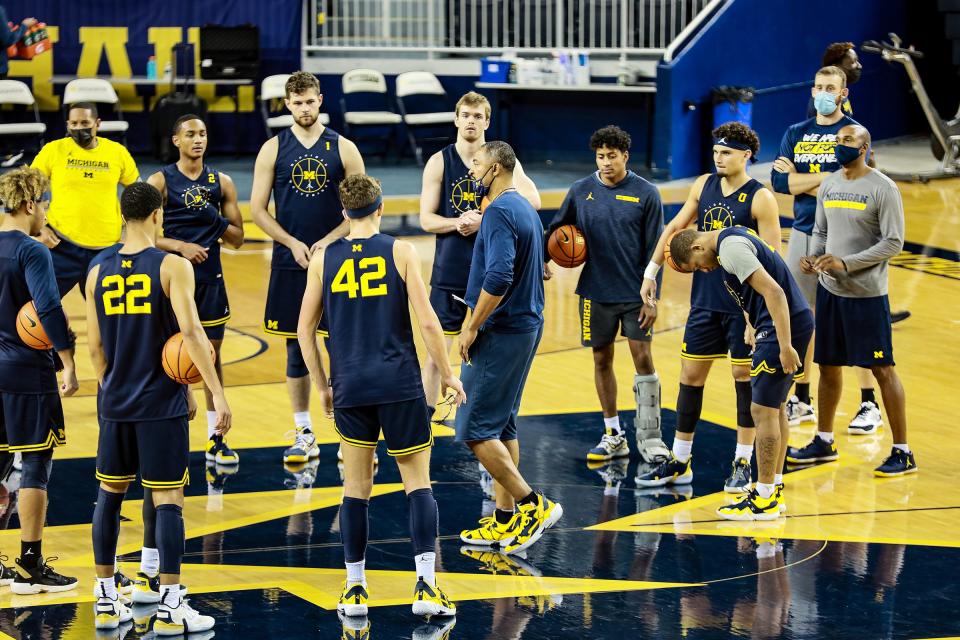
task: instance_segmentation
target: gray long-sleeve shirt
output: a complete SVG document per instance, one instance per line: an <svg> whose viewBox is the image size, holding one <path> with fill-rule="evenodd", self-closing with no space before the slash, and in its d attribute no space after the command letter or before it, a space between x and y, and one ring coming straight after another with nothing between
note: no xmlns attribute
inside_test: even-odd
<svg viewBox="0 0 960 640"><path fill-rule="evenodd" d="M833 173L823 181L818 191L812 255L831 254L842 259L848 268L846 273L833 271L819 276L820 284L833 294L844 297L862 298L886 295L888 290L887 262L901 252L904 242L904 215L901 195L895 183L875 169L864 176L853 180L846 179L841 170Z"/></svg>

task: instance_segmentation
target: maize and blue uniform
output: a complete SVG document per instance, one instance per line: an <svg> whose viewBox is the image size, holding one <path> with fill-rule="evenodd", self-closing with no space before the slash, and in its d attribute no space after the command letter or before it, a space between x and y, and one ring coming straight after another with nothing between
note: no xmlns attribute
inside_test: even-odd
<svg viewBox="0 0 960 640"><path fill-rule="evenodd" d="M330 381L333 397L335 428L345 443L364 448L375 448L382 428L389 455L397 456L411 454L432 447L431 411L426 402L411 325L406 284L397 269L394 259L394 237L377 234L369 238L339 239L325 249L322 279L323 287L323 308L329 334L326 343L330 358Z"/></svg>
<svg viewBox="0 0 960 640"><path fill-rule="evenodd" d="M455 420L456 440L463 442L499 439L504 441L517 439L516 421L524 385L543 332L544 289L543 282L543 228L536 210L516 190L500 194L487 208L478 233L470 270L466 301L474 309L482 291L502 298L498 306L485 321L469 351L469 361L461 367L461 379L469 401L458 409Z"/></svg>
<svg viewBox="0 0 960 640"><path fill-rule="evenodd" d="M94 294L101 340L107 365L98 393L99 434L96 478L108 482L128 482L134 480L139 469L143 486L154 489L171 489L185 486L189 481L188 468L189 456L187 386L173 381L164 371L161 362L163 348L168 338L180 330L169 299L162 286L160 274L162 262L170 254L152 247L132 254L106 252L100 256Z"/></svg>
<svg viewBox="0 0 960 640"><path fill-rule="evenodd" d="M33 300L42 326L53 343L55 349L62 350L72 348L62 308L50 252L45 246L20 231L0 231L0 454L8 452L40 452L65 443L65 426L52 351L32 349L22 342L17 331L17 314L24 304Z"/></svg>
<svg viewBox="0 0 960 640"><path fill-rule="evenodd" d="M436 235L435 255L430 283L430 302L439 319L445 335L455 336L460 334L468 309L464 301L473 250L478 234L464 236L456 231ZM440 209L436 214L449 218L457 218L468 211L480 209L480 200L475 191L475 182L453 143L442 149L443 169Z"/></svg>
<svg viewBox="0 0 960 640"><path fill-rule="evenodd" d="M707 361L724 358L729 353L732 365L749 365L751 361L751 349L744 339L746 322L739 306L724 290L722 285L723 275L718 269L712 272L694 272L691 292L690 311L686 322L681 349L681 358L693 361ZM755 195L763 186L756 180L750 179L737 190L725 196L722 189L722 177L712 173L706 180L700 195L697 216L697 229L703 232L720 230L736 226L757 230L757 224L752 215L752 206Z"/></svg>
<svg viewBox="0 0 960 640"><path fill-rule="evenodd" d="M813 315L801 291L783 259L753 231L740 227L733 227L719 232L717 248L722 278L718 286L723 286L746 314L755 330L756 346L753 353L751 374L752 402L765 407L779 408L786 400L794 375L802 375L802 363L814 329ZM750 275L763 268L776 282L784 292L790 316L791 343L799 356L801 367L795 374L788 374L783 371L779 356L780 350L774 323L763 297L746 282Z"/></svg>
<svg viewBox="0 0 960 640"><path fill-rule="evenodd" d="M639 317L643 304L640 293L644 270L663 230L663 208L659 193L653 185L630 170L625 178L614 186L605 185L597 172L573 183L547 232L547 237L562 225L575 224L583 235L589 253L575 291L580 297L581 342L583 346L604 347L614 342L618 334L636 341L652 341L653 328L640 329Z"/></svg>
<svg viewBox="0 0 960 640"><path fill-rule="evenodd" d="M285 129L278 136L278 148L274 171L273 195L276 211L276 220L285 231L309 247L324 237L343 222L342 205L339 198L338 187L345 174L339 151L339 134L327 126L310 149L303 146L291 129ZM269 334L283 336L296 340L298 319L307 281L307 271L296 262L288 248L274 241L264 321L264 331Z"/></svg>
<svg viewBox="0 0 960 640"><path fill-rule="evenodd" d="M229 221L221 215L222 191L219 172L205 164L197 180L192 180L181 172L175 163L161 169L166 184L167 201L164 207L163 232L165 237L199 245L208 250L207 260L193 266L196 284L194 297L201 323L209 339L222 341L225 331L225 326L230 317L229 303L223 277L219 240L229 226Z"/></svg>

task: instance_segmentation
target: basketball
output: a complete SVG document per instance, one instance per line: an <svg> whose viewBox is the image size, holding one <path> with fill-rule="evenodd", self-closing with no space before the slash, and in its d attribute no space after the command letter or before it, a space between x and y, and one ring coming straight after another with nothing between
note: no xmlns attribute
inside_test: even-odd
<svg viewBox="0 0 960 640"><path fill-rule="evenodd" d="M28 346L34 349L41 350L48 350L52 348L52 343L49 339L40 321L34 302L31 300L22 306L17 316L17 332L22 341Z"/></svg>
<svg viewBox="0 0 960 640"><path fill-rule="evenodd" d="M181 384L194 384L202 381L202 377L198 369L194 364L183 342L183 334L179 332L170 337L165 344L162 353L162 363L165 373L172 379ZM208 344L210 348L211 357L215 359L216 355L212 345Z"/></svg>
<svg viewBox="0 0 960 640"><path fill-rule="evenodd" d="M583 235L575 225L564 225L555 230L549 239L547 247L550 258L561 267L570 268L579 266L586 260L587 248Z"/></svg>

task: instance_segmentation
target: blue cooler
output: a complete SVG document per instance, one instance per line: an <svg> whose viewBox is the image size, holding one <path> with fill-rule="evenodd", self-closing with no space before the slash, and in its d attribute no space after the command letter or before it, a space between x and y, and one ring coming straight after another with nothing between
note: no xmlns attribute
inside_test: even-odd
<svg viewBox="0 0 960 640"><path fill-rule="evenodd" d="M482 58L481 63L480 82L493 83L508 83L509 79L510 69L512 64L510 61L493 58Z"/></svg>

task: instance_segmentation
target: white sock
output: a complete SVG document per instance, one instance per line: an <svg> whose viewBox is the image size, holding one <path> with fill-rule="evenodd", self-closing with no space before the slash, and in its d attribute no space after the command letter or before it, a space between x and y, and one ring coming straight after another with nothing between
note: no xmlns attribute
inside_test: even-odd
<svg viewBox="0 0 960 640"><path fill-rule="evenodd" d="M619 495L621 484L622 483L618 482L611 486L605 486L603 494L605 496L611 496L615 497Z"/></svg>
<svg viewBox="0 0 960 640"><path fill-rule="evenodd" d="M180 584L171 584L169 585L160 585L160 604L166 604L166 605L174 608L180 604ZM168 594L172 594L172 596L168 601L167 596Z"/></svg>
<svg viewBox="0 0 960 640"><path fill-rule="evenodd" d="M118 573L119 571L119 566L117 561L115 557L114 568L114 573Z"/></svg>
<svg viewBox="0 0 960 640"><path fill-rule="evenodd" d="M783 483L783 474L775 474L774 479L774 485L778 485Z"/></svg>
<svg viewBox="0 0 960 640"><path fill-rule="evenodd" d="M743 458L749 463L752 459L753 449L753 445L740 444L739 442L736 446L735 457L736 460Z"/></svg>
<svg viewBox="0 0 960 640"><path fill-rule="evenodd" d="M97 578L97 582L95 586L95 590L94 594L96 598L105 597L114 600L119 599L114 579L112 576L108 578Z"/></svg>
<svg viewBox="0 0 960 640"><path fill-rule="evenodd" d="M833 432L828 432L818 431L817 434L824 442L830 443L834 441L834 436Z"/></svg>
<svg viewBox="0 0 960 640"><path fill-rule="evenodd" d="M354 563L345 563L347 574L347 584L366 584L365 573L365 560Z"/></svg>
<svg viewBox="0 0 960 640"><path fill-rule="evenodd" d="M759 495L764 498L769 498L772 496L775 489L775 484L767 484L758 482L754 485Z"/></svg>
<svg viewBox="0 0 960 640"><path fill-rule="evenodd" d="M435 560L436 554L433 552L427 552L422 554L415 556L416 571L418 578L422 580L432 587L436 587L435 576Z"/></svg>
<svg viewBox="0 0 960 640"><path fill-rule="evenodd" d="M216 411L210 411L206 411L207 425L208 439L212 439L214 434L217 422L217 415Z"/></svg>
<svg viewBox="0 0 960 640"><path fill-rule="evenodd" d="M294 412L294 421L296 426L302 428L307 431L312 432L312 421L309 411L304 411L302 412Z"/></svg>
<svg viewBox="0 0 960 640"><path fill-rule="evenodd" d="M690 459L692 450L692 440L688 441L675 438L672 448L673 455L681 462L685 462Z"/></svg>
<svg viewBox="0 0 960 640"><path fill-rule="evenodd" d="M907 443L900 444L896 444L896 443L892 446L905 452L906 453L910 453L910 449Z"/></svg>
<svg viewBox="0 0 960 640"><path fill-rule="evenodd" d="M603 419L605 427L605 432L609 434L622 436L623 434L618 415Z"/></svg>
<svg viewBox="0 0 960 640"><path fill-rule="evenodd" d="M159 572L159 551L155 548L147 548L142 548L141 556L140 571L145 574L152 577L157 575Z"/></svg>

